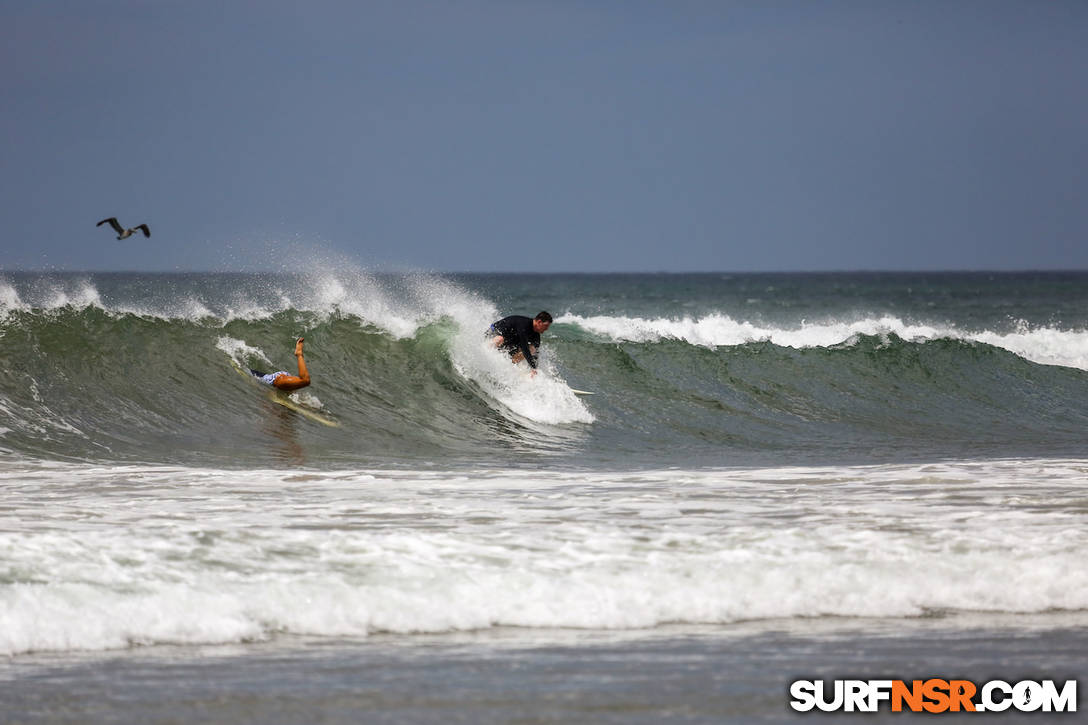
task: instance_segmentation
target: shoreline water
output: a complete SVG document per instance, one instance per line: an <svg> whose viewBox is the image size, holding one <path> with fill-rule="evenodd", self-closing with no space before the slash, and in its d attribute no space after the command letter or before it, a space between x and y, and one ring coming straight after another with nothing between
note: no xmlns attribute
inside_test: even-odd
<svg viewBox="0 0 1088 725"><path fill-rule="evenodd" d="M1006 629L997 618L981 621L961 620L782 621L781 626L665 627L653 631L625 632L503 630L405 638L379 636L362 641L281 637L267 643L213 647L157 647L73 656L31 655L0 663L0 702L10 723L130 723L229 722L233 723L478 722L696 723L799 722L812 717L789 709L788 684L797 679L951 679L969 674L972 681L1067 680L1080 678L1088 635L1082 616L1043 615ZM1031 714L1032 722L1072 722L1077 716L1071 713ZM951 722L978 720L976 715L944 715ZM886 709L872 718L894 717Z"/></svg>

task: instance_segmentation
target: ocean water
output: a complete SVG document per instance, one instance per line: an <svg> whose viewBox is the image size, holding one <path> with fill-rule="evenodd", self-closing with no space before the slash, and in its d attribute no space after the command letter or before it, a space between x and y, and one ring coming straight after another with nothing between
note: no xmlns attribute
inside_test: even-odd
<svg viewBox="0 0 1088 725"><path fill-rule="evenodd" d="M802 675L926 677L1079 676L1088 624L1088 274L378 275L342 266L305 275L0 274L0 702L10 722L297 722L320 710L326 722L535 721L661 722L788 721L788 683ZM536 379L485 345L483 332L498 316L552 312ZM303 334L313 384L292 397L339 424L327 427L278 404L231 366L294 370L293 340Z"/></svg>

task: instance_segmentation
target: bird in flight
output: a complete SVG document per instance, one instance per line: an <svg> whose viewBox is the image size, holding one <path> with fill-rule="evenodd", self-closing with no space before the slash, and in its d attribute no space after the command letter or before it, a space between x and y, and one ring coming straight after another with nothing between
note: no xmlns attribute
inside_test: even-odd
<svg viewBox="0 0 1088 725"><path fill-rule="evenodd" d="M110 217L97 223L96 226L100 226L107 223L118 233L118 240L124 239L132 235L138 231L142 231L145 237L150 237L150 231L147 224L142 224L125 230L118 222L116 218Z"/></svg>

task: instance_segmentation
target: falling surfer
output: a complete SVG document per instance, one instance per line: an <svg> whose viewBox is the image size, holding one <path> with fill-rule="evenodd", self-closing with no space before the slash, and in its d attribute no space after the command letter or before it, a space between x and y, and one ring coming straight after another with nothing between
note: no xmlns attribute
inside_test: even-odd
<svg viewBox="0 0 1088 725"><path fill-rule="evenodd" d="M235 370L259 384L274 388L269 393L269 400L326 426L339 427L340 423L318 412L311 403L293 400L290 393L310 385L311 380L303 355L303 346L304 338L300 337L296 339L295 352L298 368L298 375L293 375L284 370L268 373L250 368L243 368L232 358L231 363Z"/></svg>
<svg viewBox="0 0 1088 725"><path fill-rule="evenodd" d="M289 392L303 388L310 384L310 378L303 355L303 346L304 338L298 337L294 353L297 360L298 375L292 375L286 371L280 371L269 373L264 373L251 368L249 372L262 383L276 388L280 390Z"/></svg>

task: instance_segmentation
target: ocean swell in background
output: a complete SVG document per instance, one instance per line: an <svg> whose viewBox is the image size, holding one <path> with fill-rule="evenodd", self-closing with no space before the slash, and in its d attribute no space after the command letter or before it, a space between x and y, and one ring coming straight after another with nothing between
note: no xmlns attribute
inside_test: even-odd
<svg viewBox="0 0 1088 725"><path fill-rule="evenodd" d="M812 323L802 320L797 328L764 327L750 322L741 322L723 314L711 314L700 318L668 318L648 319L627 317L566 315L558 321L572 324L603 338L616 341L649 342L672 339L708 347L733 346L766 341L779 346L796 348L831 347L867 337L895 337L906 341L921 342L940 339L980 342L1007 350L1036 363L1072 367L1088 371L1088 331L1055 329L1050 327L1035 328L1022 321L1013 332L1005 332L961 330L953 325L937 326L907 323L896 317L863 318L847 322Z"/></svg>

